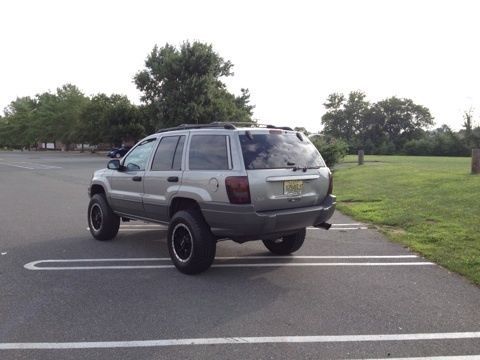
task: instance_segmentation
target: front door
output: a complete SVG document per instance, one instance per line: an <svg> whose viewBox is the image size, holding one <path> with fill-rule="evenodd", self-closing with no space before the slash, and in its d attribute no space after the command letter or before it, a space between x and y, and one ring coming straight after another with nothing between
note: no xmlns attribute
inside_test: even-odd
<svg viewBox="0 0 480 360"><path fill-rule="evenodd" d="M134 216L145 217L145 213L142 202L144 187L144 181L145 169L148 163L152 153L156 138L152 138L144 141L139 144L123 159L122 163L123 167L121 171L113 171L109 180L111 187L111 201L112 207L115 211Z"/></svg>

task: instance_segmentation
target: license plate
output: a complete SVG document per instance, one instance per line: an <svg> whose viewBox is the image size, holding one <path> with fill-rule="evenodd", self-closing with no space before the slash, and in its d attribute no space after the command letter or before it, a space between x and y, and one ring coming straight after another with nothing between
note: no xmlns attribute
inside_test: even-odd
<svg viewBox="0 0 480 360"><path fill-rule="evenodd" d="M302 193L303 189L303 181L296 180L292 180L290 181L284 181L284 194L287 195L298 195Z"/></svg>

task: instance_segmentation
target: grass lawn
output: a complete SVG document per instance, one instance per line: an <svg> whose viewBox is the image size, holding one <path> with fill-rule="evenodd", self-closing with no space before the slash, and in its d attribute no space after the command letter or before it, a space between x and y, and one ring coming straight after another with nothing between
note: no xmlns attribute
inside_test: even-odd
<svg viewBox="0 0 480 360"><path fill-rule="evenodd" d="M359 166L355 164L357 156L347 156L344 161L336 167L334 175L334 192L337 196L337 207L340 211L357 219L377 225L392 240L401 243L422 254L427 258L451 270L464 275L475 283L480 285L480 175L470 175L470 158L391 156L365 156L365 165Z"/></svg>

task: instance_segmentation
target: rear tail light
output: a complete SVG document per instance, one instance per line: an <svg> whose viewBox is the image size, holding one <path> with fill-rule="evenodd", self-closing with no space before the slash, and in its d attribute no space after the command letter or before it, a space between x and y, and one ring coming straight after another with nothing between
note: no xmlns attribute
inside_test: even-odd
<svg viewBox="0 0 480 360"><path fill-rule="evenodd" d="M225 183L228 196L230 203L235 204L251 204L248 176L234 176L225 178Z"/></svg>
<svg viewBox="0 0 480 360"><path fill-rule="evenodd" d="M331 195L333 191L333 176L331 172L329 172L329 185L327 195Z"/></svg>

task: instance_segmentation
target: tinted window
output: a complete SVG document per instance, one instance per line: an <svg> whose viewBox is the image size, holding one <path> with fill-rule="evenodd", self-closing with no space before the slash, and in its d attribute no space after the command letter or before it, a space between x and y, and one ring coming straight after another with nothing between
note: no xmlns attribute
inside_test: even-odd
<svg viewBox="0 0 480 360"><path fill-rule="evenodd" d="M164 137L161 139L156 151L154 159L152 165L152 170L158 170L156 171L167 170L171 170L173 162L175 152L179 138L179 136L172 136L170 137Z"/></svg>
<svg viewBox="0 0 480 360"><path fill-rule="evenodd" d="M123 163L126 167L128 171L141 171L145 170L145 167L148 160L154 144L156 139L149 139L144 141L135 147L128 155L125 159Z"/></svg>
<svg viewBox="0 0 480 360"><path fill-rule="evenodd" d="M181 136L177 145L174 157L173 165L173 169L176 170L181 170L182 157L185 139L185 136Z"/></svg>
<svg viewBox="0 0 480 360"><path fill-rule="evenodd" d="M239 136L241 144L245 166L246 169L264 169L275 168L300 167L317 168L325 165L319 153L313 144L303 136L303 140L299 139L295 133L270 133L268 134L252 134Z"/></svg>
<svg viewBox="0 0 480 360"><path fill-rule="evenodd" d="M226 136L224 135L193 135L190 144L189 163L190 170L223 170L228 169L227 147Z"/></svg>

